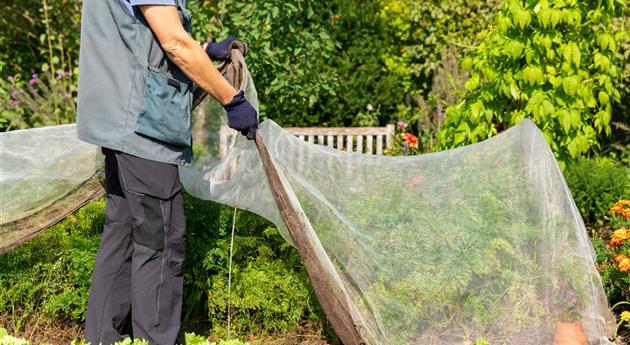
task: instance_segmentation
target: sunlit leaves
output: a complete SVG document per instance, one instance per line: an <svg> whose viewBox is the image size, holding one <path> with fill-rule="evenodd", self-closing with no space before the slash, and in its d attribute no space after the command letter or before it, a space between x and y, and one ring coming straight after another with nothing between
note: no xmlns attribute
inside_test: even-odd
<svg viewBox="0 0 630 345"><path fill-rule="evenodd" d="M513 59L517 59L521 57L523 53L524 48L524 44L518 41L510 41L507 47L507 51L509 54Z"/></svg>
<svg viewBox="0 0 630 345"><path fill-rule="evenodd" d="M608 49L610 52L615 53L617 49L617 45L615 40L613 36L609 33L605 33L597 36L597 41L601 49L604 50Z"/></svg>
<svg viewBox="0 0 630 345"><path fill-rule="evenodd" d="M573 0L554 1L544 0L524 2L513 0L506 0L503 10L497 15L496 26L481 34L482 39L476 51L462 62L470 71L471 77L466 86L467 95L462 104L447 109L446 123L439 137L441 147L451 147L481 140L492 133L493 129L514 125L524 118L532 118L541 129L559 159L564 161L574 159L597 147L599 135L610 133L611 103L620 100L620 93L617 87L620 71L616 54L620 41L625 35L616 31L609 23L610 19L622 12L614 11L611 5ZM485 129L487 133L479 133L478 127Z"/></svg>
<svg viewBox="0 0 630 345"><path fill-rule="evenodd" d="M564 56L565 62L572 63L577 67L579 67L581 62L581 53L577 43L573 42L568 42L567 44L562 47L561 47L563 58Z"/></svg>
<svg viewBox="0 0 630 345"><path fill-rule="evenodd" d="M523 69L522 74L522 78L527 84L532 85L539 85L544 83L545 82L545 78L543 72L539 67L535 66L528 66Z"/></svg>
<svg viewBox="0 0 630 345"><path fill-rule="evenodd" d="M562 85L562 87L567 95L572 96L577 94L578 89L580 85L580 79L577 75L573 75L568 77L564 78Z"/></svg>
<svg viewBox="0 0 630 345"><path fill-rule="evenodd" d="M531 14L528 10L523 8L515 2L511 5L510 11L512 14L514 23L522 29L529 25L532 19Z"/></svg>

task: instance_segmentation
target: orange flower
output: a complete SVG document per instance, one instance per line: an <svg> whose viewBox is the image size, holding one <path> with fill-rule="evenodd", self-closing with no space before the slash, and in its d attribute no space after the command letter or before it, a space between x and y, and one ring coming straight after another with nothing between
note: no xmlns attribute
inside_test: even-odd
<svg viewBox="0 0 630 345"><path fill-rule="evenodd" d="M618 213L622 214L623 218L630 219L630 209L626 209L626 206L630 205L630 200L619 200L608 210L612 213Z"/></svg>
<svg viewBox="0 0 630 345"><path fill-rule="evenodd" d="M626 240L630 239L630 229L620 229L615 231L614 231L611 237L611 239L609 243L610 246L616 248L622 245Z"/></svg>
<svg viewBox="0 0 630 345"><path fill-rule="evenodd" d="M617 265L620 272L630 272L630 258L623 254L619 254L613 258L614 261Z"/></svg>
<svg viewBox="0 0 630 345"><path fill-rule="evenodd" d="M419 146L418 138L414 135L410 133L405 133L404 136L405 144L406 142L409 146L417 149Z"/></svg>

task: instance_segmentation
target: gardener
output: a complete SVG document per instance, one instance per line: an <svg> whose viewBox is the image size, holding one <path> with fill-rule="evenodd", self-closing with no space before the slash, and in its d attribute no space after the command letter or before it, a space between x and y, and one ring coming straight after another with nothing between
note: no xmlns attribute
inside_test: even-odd
<svg viewBox="0 0 630 345"><path fill-rule="evenodd" d="M107 203L105 225L92 278L85 331L86 339L93 344L110 344L129 336L146 339L152 344L174 344L180 327L183 283L182 266L185 249L185 225L178 166L191 162L191 80L223 104L228 114L229 125L252 139L257 125L257 114L254 108L225 80L214 66L211 59L228 59L234 39L208 44L204 49L189 35L190 19L185 0L85 0L83 4L81 29L80 70L78 100L78 135L81 140L101 146L105 157Z"/></svg>

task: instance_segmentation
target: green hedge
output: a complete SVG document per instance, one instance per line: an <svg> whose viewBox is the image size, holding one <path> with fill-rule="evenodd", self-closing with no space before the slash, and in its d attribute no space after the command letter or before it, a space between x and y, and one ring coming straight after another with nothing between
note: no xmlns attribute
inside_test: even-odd
<svg viewBox="0 0 630 345"><path fill-rule="evenodd" d="M621 199L630 199L630 168L626 167L607 161L602 161L582 159L568 166L564 174L568 185L577 206L584 220L588 225L595 226L601 226L606 222L608 215L608 209L617 201Z"/></svg>
<svg viewBox="0 0 630 345"><path fill-rule="evenodd" d="M360 2L340 0L325 1L319 0L293 1L271 0L244 1L190 0L194 29L197 40L221 39L233 34L248 42L251 48L248 61L257 84L261 100L261 114L286 126L332 125L337 126L375 125L393 122L399 117L408 117L408 109L399 105L415 106L412 94L426 95L430 91L433 78L450 43L458 46L457 56L473 41L477 31L486 26L495 9L494 2L475 1L471 3L462 0L415 2L369 0ZM0 17L0 44L8 49L0 50L0 77L19 75L21 82L13 85L15 90L28 89L26 83L34 72L43 75L42 71L52 70L53 75L59 70L71 71L71 80L76 85L81 0L44 0L38 3L10 0L6 5L15 16ZM4 85L0 89L3 100L0 117L0 129L8 127L12 121L23 128L42 124L35 121L19 121L13 111L10 86ZM407 23L411 23L409 36L405 32ZM18 116L29 118L27 114L18 112Z"/></svg>
<svg viewBox="0 0 630 345"><path fill-rule="evenodd" d="M104 222L105 201L102 199L89 204L28 243L0 257L0 313L7 317L7 327L14 331L23 329L27 321L40 317L81 325L85 319L91 274ZM272 225L259 217L244 211L237 211L231 303L232 332L238 335L255 334L259 335L289 332L308 322L318 325L323 325L322 312L311 288L308 278L294 249L286 244ZM233 208L199 200L186 196L185 203L188 227L185 281L184 329L207 328L208 321L214 336L223 336L226 332L228 293L227 288L230 233L232 225Z"/></svg>
<svg viewBox="0 0 630 345"><path fill-rule="evenodd" d="M215 342L209 342L207 338L190 333L185 333L185 344L188 345L249 345L249 342L242 342L238 340L222 340L217 343ZM25 339L12 336L3 328L0 328L0 344L5 345L30 345L30 342ZM138 339L133 339L127 338L112 345L149 345L149 341ZM71 345L87 345L90 344L83 341L75 341L71 341Z"/></svg>

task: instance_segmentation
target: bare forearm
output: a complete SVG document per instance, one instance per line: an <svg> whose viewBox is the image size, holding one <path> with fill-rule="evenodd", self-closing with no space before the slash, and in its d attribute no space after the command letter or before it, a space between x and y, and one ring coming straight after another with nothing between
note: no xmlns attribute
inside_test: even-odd
<svg viewBox="0 0 630 345"><path fill-rule="evenodd" d="M223 77L213 64L209 57L202 48L184 29L179 20L176 8L172 6L144 5L139 7L151 28L158 38L162 47L166 52L170 59L193 81L209 94L223 104L229 103L237 92Z"/></svg>
<svg viewBox="0 0 630 345"><path fill-rule="evenodd" d="M183 38L172 42L168 42L162 45L169 57L186 75L203 89L216 99L223 104L230 102L236 91L223 77L213 64L201 46L189 36L187 38Z"/></svg>

